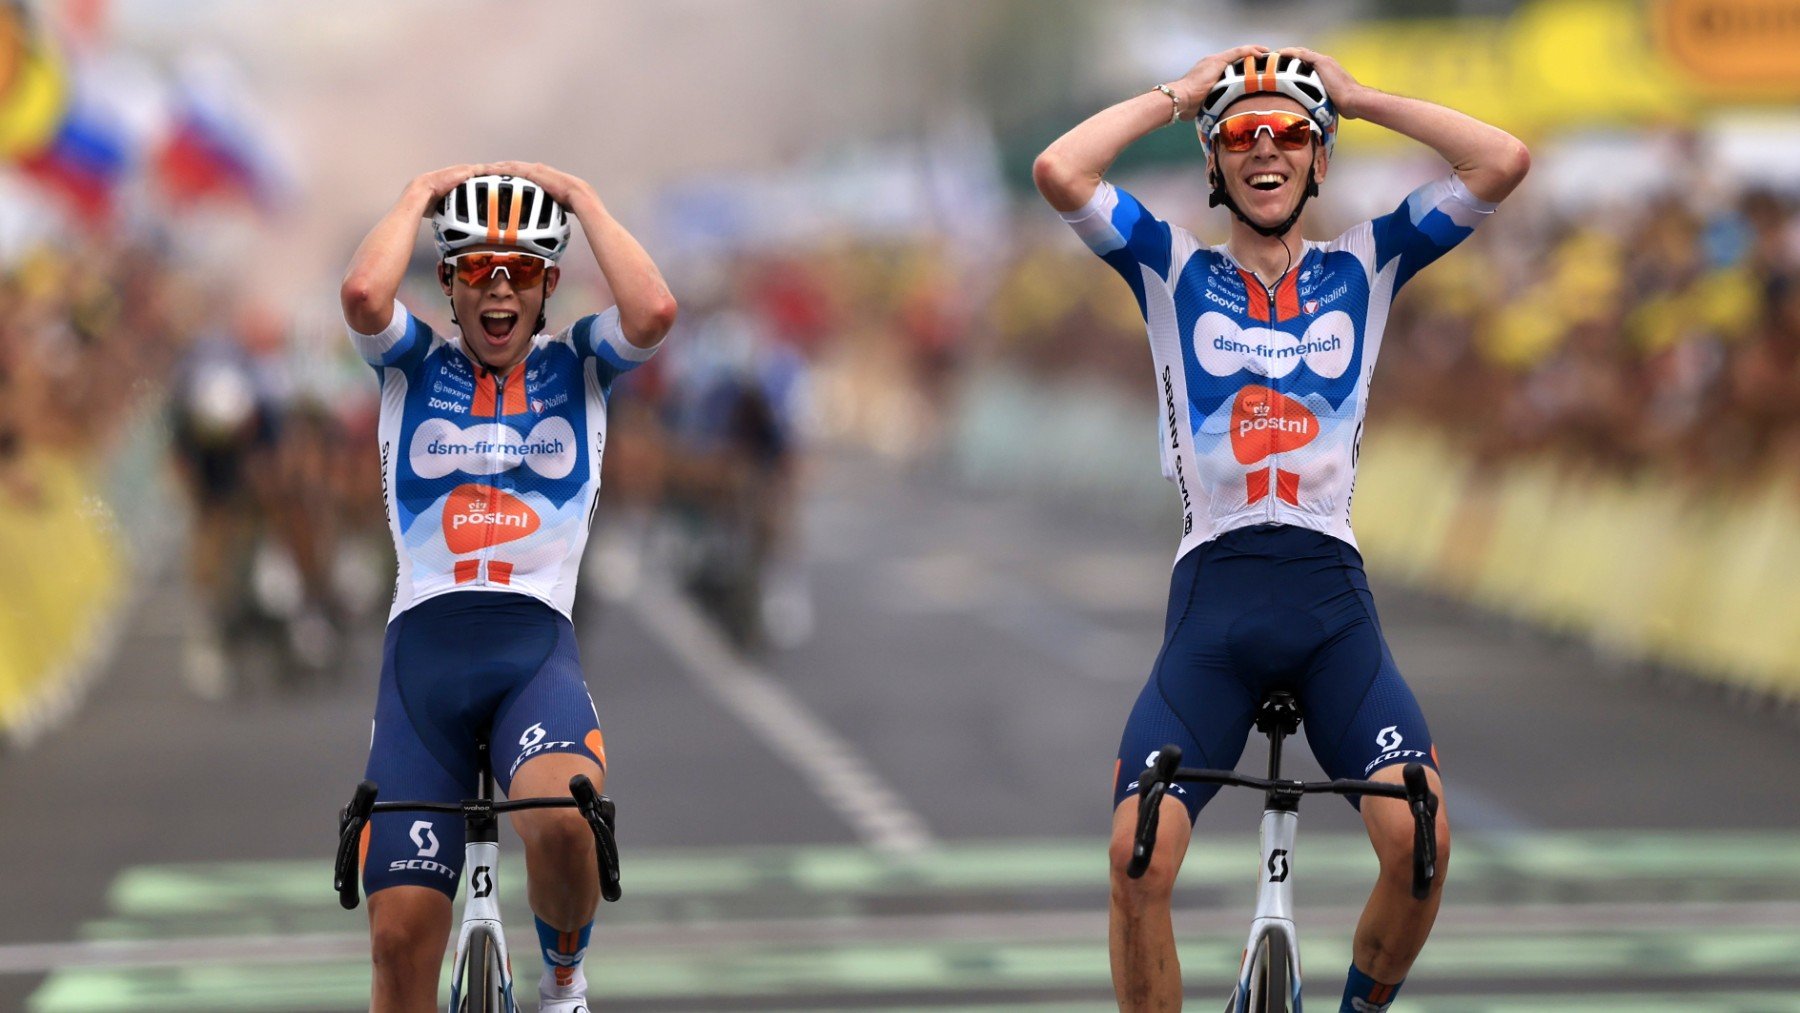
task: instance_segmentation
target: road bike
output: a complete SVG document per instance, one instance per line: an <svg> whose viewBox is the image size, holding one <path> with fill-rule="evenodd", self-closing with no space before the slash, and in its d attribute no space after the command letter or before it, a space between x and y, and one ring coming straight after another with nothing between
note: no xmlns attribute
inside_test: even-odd
<svg viewBox="0 0 1800 1013"><path fill-rule="evenodd" d="M1255 728L1268 736L1270 744L1268 778L1242 776L1233 771L1180 767L1181 749L1169 744L1153 755L1152 763L1139 778L1139 812L1128 876L1139 879L1147 869L1153 853L1162 800L1170 784L1184 782L1250 787L1266 793L1260 835L1262 857L1255 915L1227 1013L1301 1013L1302 991L1298 938L1294 923L1291 887L1299 801L1304 794L1362 795L1406 799L1415 821L1412 896L1423 901L1437 875L1435 819L1439 800L1430 790L1422 764L1408 762L1403 770L1403 784L1345 779L1312 783L1281 778L1280 767L1283 740L1297 732L1301 719L1297 701L1289 692L1275 691L1262 700L1255 717Z"/></svg>
<svg viewBox="0 0 1800 1013"><path fill-rule="evenodd" d="M614 832L615 808L611 799L598 793L585 775L577 775L570 780L571 796L497 800L485 743L480 748L478 797L458 802L376 801L378 786L367 779L359 784L350 803L341 810L334 882L341 906L348 911L358 906L360 880L359 857L361 832L373 812L432 812L461 814L465 824L465 866L467 892L454 957L449 1013L516 1013L509 960L500 915L497 877L499 815L517 810L575 807L588 823L595 839L602 898L611 903L621 896L619 860Z"/></svg>

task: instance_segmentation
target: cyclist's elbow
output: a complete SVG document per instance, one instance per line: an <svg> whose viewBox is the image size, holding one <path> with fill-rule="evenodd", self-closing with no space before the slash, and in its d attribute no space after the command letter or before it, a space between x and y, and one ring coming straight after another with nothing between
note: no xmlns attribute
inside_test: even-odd
<svg viewBox="0 0 1800 1013"><path fill-rule="evenodd" d="M1033 182L1039 192L1052 207L1063 212L1078 210L1092 197L1097 181L1072 163L1056 146L1052 145L1037 156L1032 167Z"/></svg>

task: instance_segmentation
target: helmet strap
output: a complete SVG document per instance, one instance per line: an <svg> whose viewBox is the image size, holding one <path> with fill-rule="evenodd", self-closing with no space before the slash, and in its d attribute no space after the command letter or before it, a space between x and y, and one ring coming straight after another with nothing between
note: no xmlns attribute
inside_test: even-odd
<svg viewBox="0 0 1800 1013"><path fill-rule="evenodd" d="M1299 219L1309 199L1319 194L1316 178L1312 165L1308 165L1308 178L1301 197L1291 214L1277 226L1261 226L1247 217L1227 193L1216 155L1212 160L1209 182L1212 188L1208 199L1209 207L1225 206L1241 221L1255 232L1266 237L1280 237L1285 235Z"/></svg>

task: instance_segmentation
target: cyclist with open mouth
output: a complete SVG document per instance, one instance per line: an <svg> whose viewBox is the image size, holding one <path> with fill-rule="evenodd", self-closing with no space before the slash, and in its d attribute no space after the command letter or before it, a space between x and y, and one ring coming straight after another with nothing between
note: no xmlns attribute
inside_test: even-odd
<svg viewBox="0 0 1800 1013"><path fill-rule="evenodd" d="M414 179L357 250L340 291L351 339L383 384L379 441L388 514L399 562L366 775L390 797L455 802L475 794L479 745L487 741L494 778L510 797L565 795L576 773L602 786L605 757L598 717L581 671L569 614L600 477L607 398L614 378L649 359L675 320L676 304L649 255L609 213L587 182L547 166L507 162L446 168ZM375 1011L433 1009L463 854L463 824L459 815L377 814L364 835L362 873L370 909ZM582 964L600 891L592 833L574 809L516 812L512 821L524 844L528 887L544 964L539 1008L557 1013L586 1013L586 982ZM579 221L617 304L556 333L545 332L545 307L559 280L558 260L568 247L571 216ZM430 218L439 250L438 281L449 300L453 330L440 334L396 300L422 217Z"/></svg>
<svg viewBox="0 0 1800 1013"><path fill-rule="evenodd" d="M1362 86L1333 59L1305 49L1246 45L1207 57L1181 78L1099 112L1054 142L1033 165L1038 189L1092 249L1128 281L1144 315L1153 354L1163 472L1178 489L1184 519L1161 651L1126 725L1115 770L1110 941L1115 989L1122 1010L1178 1009L1182 989L1170 915L1171 889L1195 818L1216 789L1190 785L1165 796L1164 839L1143 879L1126 876L1135 828L1137 777L1163 743L1178 743L1189 765L1231 769L1241 755L1258 701L1271 689L1291 689L1300 699L1309 745L1329 776L1398 782L1405 762L1426 764L1433 792L1443 793L1429 730L1383 639L1350 525L1350 504L1368 389L1391 299L1414 274L1463 240L1522 181L1530 161L1525 146L1504 131L1447 108ZM1443 877L1423 902L1410 896L1413 819L1402 801L1370 798L1359 807L1379 860L1381 874L1358 924L1342 1011L1387 1010L1436 919ZM1355 226L1327 244L1302 240L1300 216L1328 171L1340 116L1364 119L1428 145L1449 164L1442 175L1415 190L1393 212ZM1166 124L1197 119L1212 202L1232 211L1229 241L1213 248L1158 218L1103 176L1124 148ZM1439 810L1439 864L1448 861L1449 829Z"/></svg>

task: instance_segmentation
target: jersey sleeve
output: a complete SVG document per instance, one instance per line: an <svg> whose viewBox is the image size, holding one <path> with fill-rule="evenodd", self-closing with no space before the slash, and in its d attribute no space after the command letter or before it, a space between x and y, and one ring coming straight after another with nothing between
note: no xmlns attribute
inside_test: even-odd
<svg viewBox="0 0 1800 1013"><path fill-rule="evenodd" d="M349 338L364 361L376 369L393 368L408 370L421 361L431 347L433 334L430 328L411 314L399 300L395 300L391 318L387 327L377 334L363 334L347 326Z"/></svg>
<svg viewBox="0 0 1800 1013"><path fill-rule="evenodd" d="M1396 210L1371 221L1375 273L1381 272L1392 262L1399 261L1393 287L1396 292L1415 274L1467 238L1481 221L1496 210L1497 203L1477 199L1456 175L1450 174L1415 189Z"/></svg>
<svg viewBox="0 0 1800 1013"><path fill-rule="evenodd" d="M1062 217L1075 231L1092 251L1119 272L1131 286L1142 310L1146 309L1144 269L1148 270L1167 283L1172 259L1173 239L1170 226L1153 215L1130 193L1102 179L1091 201L1078 210L1062 213Z"/></svg>
<svg viewBox="0 0 1800 1013"><path fill-rule="evenodd" d="M578 320L571 328L573 343L578 353L583 359L591 357L597 359L607 382L638 367L652 358L660 344L645 348L634 345L624 335L617 305L597 314L591 314Z"/></svg>

